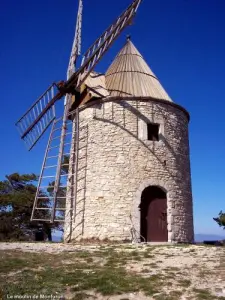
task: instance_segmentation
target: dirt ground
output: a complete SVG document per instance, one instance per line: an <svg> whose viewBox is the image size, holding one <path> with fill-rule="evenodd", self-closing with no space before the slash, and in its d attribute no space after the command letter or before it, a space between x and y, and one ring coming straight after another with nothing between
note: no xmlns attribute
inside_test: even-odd
<svg viewBox="0 0 225 300"><path fill-rule="evenodd" d="M16 299L15 295L22 295L24 299L32 299L27 297L36 296L33 299L75 299L126 300L136 299L145 300L149 299L162 300L174 300L179 299L183 300L200 299L225 299L225 247L220 247L188 245L142 245L138 244L104 245L83 245L44 243L0 243L0 286L3 299Z"/></svg>

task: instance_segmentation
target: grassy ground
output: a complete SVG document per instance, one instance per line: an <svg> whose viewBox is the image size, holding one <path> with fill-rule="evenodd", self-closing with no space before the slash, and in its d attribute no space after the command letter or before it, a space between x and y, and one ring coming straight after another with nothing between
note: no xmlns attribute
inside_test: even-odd
<svg viewBox="0 0 225 300"><path fill-rule="evenodd" d="M2 299L8 299L14 295L55 295L56 299L61 295L68 299L80 300L89 299L98 299L98 295L102 295L103 299L109 299L108 296L113 295L119 295L117 299L124 300L129 300L123 295L140 291L151 299L159 300L194 299L202 300L206 299L225 299L224 297L219 297L212 294L210 290L193 287L191 279L182 275L188 274L188 270L183 270L174 266L162 268L157 270L157 266L162 263L166 256L159 258L156 251L159 247L148 246L141 250L141 251L132 246L128 246L121 248L117 246L100 246L93 251L83 250L78 250L74 252L64 252L55 254L43 253L35 253L23 252L15 250L7 251L0 251L0 294L4 295ZM207 269L199 269L199 277L208 276ZM196 254L190 251L190 255ZM171 258L169 253L167 259ZM182 298L183 294L187 295Z"/></svg>

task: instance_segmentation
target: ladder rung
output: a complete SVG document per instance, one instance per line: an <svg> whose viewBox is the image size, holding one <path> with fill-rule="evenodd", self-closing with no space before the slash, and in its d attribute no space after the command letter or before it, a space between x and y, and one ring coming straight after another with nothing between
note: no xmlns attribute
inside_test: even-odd
<svg viewBox="0 0 225 300"><path fill-rule="evenodd" d="M56 197L56 201L58 199L62 199L67 200L65 199L75 198L73 196L69 197L68 195L68 197L66 196L64 197ZM52 199L55 197L37 197L37 199L45 199L50 200L48 199ZM83 190L81 189L79 190L77 191L79 191Z"/></svg>
<svg viewBox="0 0 225 300"><path fill-rule="evenodd" d="M61 138L61 134L60 136L55 137L51 139L51 141ZM72 132L69 132L64 135L66 136L72 134Z"/></svg>
<svg viewBox="0 0 225 300"><path fill-rule="evenodd" d="M58 136L53 138L50 140L52 141L56 139L58 139L62 136Z"/></svg>
<svg viewBox="0 0 225 300"><path fill-rule="evenodd" d="M38 221L47 222L51 222L51 220L45 219L32 219L32 221ZM54 222L65 222L65 220L54 220Z"/></svg>
<svg viewBox="0 0 225 300"><path fill-rule="evenodd" d="M77 163L73 163L69 164L63 164L63 166L72 165L76 164Z"/></svg>
<svg viewBox="0 0 225 300"><path fill-rule="evenodd" d="M66 153L63 155L67 155L76 154L76 152L72 152L70 153Z"/></svg>
<svg viewBox="0 0 225 300"><path fill-rule="evenodd" d="M51 222L51 220L45 219L34 219L33 217L32 221L40 221L47 222Z"/></svg>
<svg viewBox="0 0 225 300"><path fill-rule="evenodd" d="M54 132L58 130L62 129L62 127L59 127L55 129L51 132Z"/></svg>
<svg viewBox="0 0 225 300"><path fill-rule="evenodd" d="M54 186L42 186L40 187L39 188L39 189L46 188L52 188L53 190ZM68 187L66 186L58 186L64 188L64 187ZM47 197L46 196L46 198L47 198Z"/></svg>
<svg viewBox="0 0 225 300"><path fill-rule="evenodd" d="M51 147L48 149L50 150L55 148L59 148L61 146L59 145ZM71 141L70 143L65 143L64 146L71 145Z"/></svg>
<svg viewBox="0 0 225 300"><path fill-rule="evenodd" d="M49 147L49 150L56 148L57 148L61 145L56 145L58 146Z"/></svg>
<svg viewBox="0 0 225 300"><path fill-rule="evenodd" d="M73 185L68 185L68 187L73 187L77 185L75 184ZM75 174L75 173L74 172L74 174Z"/></svg>
<svg viewBox="0 0 225 300"><path fill-rule="evenodd" d="M56 155L54 156L50 156L45 159L56 158L60 155Z"/></svg>
<svg viewBox="0 0 225 300"><path fill-rule="evenodd" d="M51 206L50 208L37 208L36 206L35 210L52 210Z"/></svg>
<svg viewBox="0 0 225 300"><path fill-rule="evenodd" d="M44 176L40 177L43 179L50 178L55 178L55 175L51 176ZM63 177L68 175L68 173L66 174L61 174L60 177ZM66 166L70 164L64 164L66 165L62 165L62 166Z"/></svg>
<svg viewBox="0 0 225 300"><path fill-rule="evenodd" d="M37 199L52 199L55 197L50 196L52 197L44 197L40 196L42 197L37 197ZM56 199L65 199L68 197L64 196L66 197L56 197Z"/></svg>
<svg viewBox="0 0 225 300"><path fill-rule="evenodd" d="M35 210L50 210L54 209L51 207L49 208L35 208ZM66 208L55 208L55 210L62 211L66 210Z"/></svg>
<svg viewBox="0 0 225 300"><path fill-rule="evenodd" d="M58 167L57 166L57 165L53 165L49 166L47 166L43 167L47 169L48 168Z"/></svg>
<svg viewBox="0 0 225 300"><path fill-rule="evenodd" d="M64 223L66 221L64 220L56 220L55 218L54 222L60 222Z"/></svg>
<svg viewBox="0 0 225 300"><path fill-rule="evenodd" d="M54 155L56 156L51 156L47 157L47 159L54 158L56 158L60 155ZM71 153L65 153L62 155L66 156L65 155L75 154L77 152L73 152Z"/></svg>
<svg viewBox="0 0 225 300"><path fill-rule="evenodd" d="M39 189L46 188L52 188L53 190L54 186L42 186L40 187L39 188ZM61 187L67 187L65 186L58 186ZM46 198L47 198L47 197L46 196Z"/></svg>
<svg viewBox="0 0 225 300"><path fill-rule="evenodd" d="M53 190L54 186L40 186L39 189L48 188L52 188Z"/></svg>

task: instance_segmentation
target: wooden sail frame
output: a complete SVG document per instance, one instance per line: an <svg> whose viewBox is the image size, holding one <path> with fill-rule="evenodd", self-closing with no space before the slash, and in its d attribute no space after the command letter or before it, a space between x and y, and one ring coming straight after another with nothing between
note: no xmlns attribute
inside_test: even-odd
<svg viewBox="0 0 225 300"><path fill-rule="evenodd" d="M64 95L72 93L79 89L82 84L89 75L96 65L123 30L126 26L130 24L142 0L134 0L130 6L123 12L111 26L107 28L104 32L93 44L86 52L83 57L82 64L80 68L64 83L60 85L53 84L32 106L23 116L16 124L19 129L21 137L24 141L29 141L29 150L33 148L34 146L44 133L55 117L48 121L44 126L43 130L39 130L42 121L45 117L49 111L54 110L54 105L57 100L61 99ZM35 118L29 118L30 112L36 104L41 103L43 97L47 97L49 89L56 87L58 88L58 92L52 96L45 107L40 111L38 113Z"/></svg>

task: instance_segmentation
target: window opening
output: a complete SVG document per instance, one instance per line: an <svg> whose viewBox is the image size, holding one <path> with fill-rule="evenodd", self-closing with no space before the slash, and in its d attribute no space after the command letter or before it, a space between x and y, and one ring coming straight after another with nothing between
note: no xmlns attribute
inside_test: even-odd
<svg viewBox="0 0 225 300"><path fill-rule="evenodd" d="M147 125L147 136L148 140L153 141L159 141L159 131L160 125L158 124L150 123L148 124Z"/></svg>

